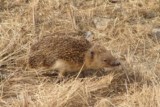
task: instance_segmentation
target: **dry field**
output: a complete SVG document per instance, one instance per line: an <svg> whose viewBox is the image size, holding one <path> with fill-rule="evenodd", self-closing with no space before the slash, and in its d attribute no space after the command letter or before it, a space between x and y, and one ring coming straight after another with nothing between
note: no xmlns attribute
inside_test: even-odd
<svg viewBox="0 0 160 107"><path fill-rule="evenodd" d="M0 0L0 107L160 107L160 30L160 0L112 0L117 2L113 3L108 0ZM78 78L72 77L59 83L56 81L56 77L52 77L41 75L40 70L30 70L27 63L28 53L29 53L31 44L43 37L47 35L60 35L69 36L80 35L87 31L92 32L95 36L94 40L97 42L101 42L108 49L110 49L115 56L122 60L122 65L121 69L114 69L97 76L95 73L84 78Z"/></svg>

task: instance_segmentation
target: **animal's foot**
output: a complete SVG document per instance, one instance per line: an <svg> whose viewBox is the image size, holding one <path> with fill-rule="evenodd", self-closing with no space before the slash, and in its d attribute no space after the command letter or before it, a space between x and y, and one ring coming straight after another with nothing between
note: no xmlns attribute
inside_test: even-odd
<svg viewBox="0 0 160 107"><path fill-rule="evenodd" d="M57 80L58 83L63 81L64 79L64 75L60 73L59 74Z"/></svg>
<svg viewBox="0 0 160 107"><path fill-rule="evenodd" d="M41 75L52 77L54 77L58 75L58 73L54 70L52 71L46 72Z"/></svg>

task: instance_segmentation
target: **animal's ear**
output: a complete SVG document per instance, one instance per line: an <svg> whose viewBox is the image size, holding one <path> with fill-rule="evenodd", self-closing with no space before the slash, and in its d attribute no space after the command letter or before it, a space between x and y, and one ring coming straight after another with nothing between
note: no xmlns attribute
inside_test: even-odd
<svg viewBox="0 0 160 107"><path fill-rule="evenodd" d="M90 41L91 42L92 42L94 38L94 34L90 31L85 32L85 36L84 34L86 40Z"/></svg>

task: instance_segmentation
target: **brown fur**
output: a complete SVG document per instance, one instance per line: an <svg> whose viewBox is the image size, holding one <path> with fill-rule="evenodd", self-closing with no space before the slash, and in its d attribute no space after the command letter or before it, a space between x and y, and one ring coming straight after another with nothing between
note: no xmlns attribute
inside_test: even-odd
<svg viewBox="0 0 160 107"><path fill-rule="evenodd" d="M106 48L100 45L94 45L85 39L77 39L70 37L45 37L43 39L31 46L31 50L29 60L29 64L31 68L44 67L59 71L59 76L64 76L62 75L66 72L79 71L81 68L84 63L84 68L82 69L97 69L111 66L118 65L115 58L112 56L111 52L105 49Z"/></svg>

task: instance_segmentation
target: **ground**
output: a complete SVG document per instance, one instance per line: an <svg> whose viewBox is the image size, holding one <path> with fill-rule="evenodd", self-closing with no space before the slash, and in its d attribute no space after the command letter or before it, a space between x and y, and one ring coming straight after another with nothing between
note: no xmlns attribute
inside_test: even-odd
<svg viewBox="0 0 160 107"><path fill-rule="evenodd" d="M160 107L160 78L159 80L160 72L160 60L159 56L160 52L160 32L160 12L160 0L81 0L69 0L71 1L63 0L0 0L0 107L58 107L125 107ZM69 36L79 35L89 31L93 33L95 36L93 41L102 43L106 48L111 50L114 55L122 61L122 65L121 69L113 69L104 73L104 72L97 76L96 74L91 75L84 78L77 77L65 78L62 82L58 83L56 77L41 75L41 69L33 70L28 67L27 60L31 45L44 36L48 35Z"/></svg>

